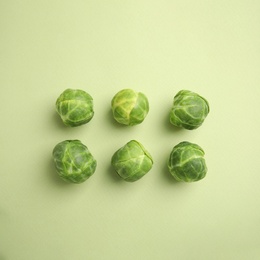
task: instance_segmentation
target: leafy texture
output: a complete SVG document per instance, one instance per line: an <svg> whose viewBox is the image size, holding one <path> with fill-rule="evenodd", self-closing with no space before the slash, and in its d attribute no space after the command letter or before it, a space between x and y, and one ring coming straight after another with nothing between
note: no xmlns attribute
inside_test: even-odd
<svg viewBox="0 0 260 260"><path fill-rule="evenodd" d="M129 89L125 89L120 91L112 98L111 105L114 118L118 123L125 125L129 125L131 126L139 124L144 120L147 115L149 111L149 103L147 98L143 93L132 91L134 90Z"/></svg>
<svg viewBox="0 0 260 260"><path fill-rule="evenodd" d="M168 162L168 166L169 170L172 175L177 181L192 182L200 180L204 178L207 172L207 169L204 157L204 152L202 148L196 144L188 142L181 142L173 148Z"/></svg>
<svg viewBox="0 0 260 260"><path fill-rule="evenodd" d="M67 89L59 96L56 102L56 109L62 120L65 125L75 127L75 126L79 126L85 124L91 120L94 115L93 104L93 100L91 96L89 94L82 90L76 89Z"/></svg>
<svg viewBox="0 0 260 260"><path fill-rule="evenodd" d="M197 128L201 126L209 112L209 105L207 100L196 93L186 90L180 90L174 98L173 105L172 109L170 113L170 121L173 125L187 129L192 130Z"/></svg>
<svg viewBox="0 0 260 260"><path fill-rule="evenodd" d="M133 182L139 179L145 175L151 169L153 164L153 160L151 156L145 148L138 142L133 139L124 146L115 152L113 156L111 161L112 165L116 171L124 180L129 182Z"/></svg>
<svg viewBox="0 0 260 260"><path fill-rule="evenodd" d="M78 140L67 140L60 143L55 146L53 152L53 156L55 164L56 169L60 177L64 180L68 182L75 183L81 183L87 180L95 171L97 165L96 161L92 155L89 151L87 147Z"/></svg>

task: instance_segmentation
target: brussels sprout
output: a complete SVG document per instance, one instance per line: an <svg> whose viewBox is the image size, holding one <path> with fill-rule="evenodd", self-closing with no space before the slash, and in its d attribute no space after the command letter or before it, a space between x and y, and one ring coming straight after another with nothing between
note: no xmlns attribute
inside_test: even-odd
<svg viewBox="0 0 260 260"><path fill-rule="evenodd" d="M132 140L124 146L115 152L113 156L111 161L112 165L119 176L123 178L125 181L132 182L136 181L142 177L151 169L153 164L153 160L151 156L148 152L140 143L135 140Z"/></svg>
<svg viewBox="0 0 260 260"><path fill-rule="evenodd" d="M94 115L93 106L93 100L91 96L89 94L82 90L76 89L67 89L59 96L56 102L56 109L62 120L65 125L73 127L78 126L85 124L91 120Z"/></svg>
<svg viewBox="0 0 260 260"><path fill-rule="evenodd" d="M204 157L204 151L199 145L192 143L184 141L175 146L172 151L169 158L168 165L169 170L171 174L177 181L192 182L198 181L204 178L207 172L207 169Z"/></svg>
<svg viewBox="0 0 260 260"><path fill-rule="evenodd" d="M55 165L57 172L62 179L68 182L73 183L81 183L85 181L95 172L97 163L93 156L89 151L87 147L78 140L66 140L56 145L53 150L53 157Z"/></svg>
<svg viewBox="0 0 260 260"><path fill-rule="evenodd" d="M144 120L147 115L149 111L149 103L147 98L143 93L132 91L134 90L128 89L124 89L120 91L113 97L111 104L114 119L119 123L125 125L129 125L131 126L139 124Z"/></svg>
<svg viewBox="0 0 260 260"><path fill-rule="evenodd" d="M170 122L177 127L181 127L186 129L191 130L195 129L202 125L204 121L210 110L209 105L207 100L196 93L186 90L180 90L174 98L173 105L172 109L170 113Z"/></svg>

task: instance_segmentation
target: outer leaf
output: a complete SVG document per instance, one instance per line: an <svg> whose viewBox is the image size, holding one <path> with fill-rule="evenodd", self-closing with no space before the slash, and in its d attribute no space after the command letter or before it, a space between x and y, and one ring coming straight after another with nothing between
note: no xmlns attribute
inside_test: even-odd
<svg viewBox="0 0 260 260"><path fill-rule="evenodd" d="M93 104L93 99L89 94L82 90L76 89L67 89L59 96L56 102L56 109L62 120L65 125L75 127L75 126L79 126L87 123L91 120L94 115Z"/></svg>
<svg viewBox="0 0 260 260"><path fill-rule="evenodd" d="M111 163L114 168L121 178L122 177L125 181L133 182L142 178L145 174L149 172L153 164L153 160L151 156L147 150L138 142L134 140L132 140L116 151L112 157Z"/></svg>
<svg viewBox="0 0 260 260"><path fill-rule="evenodd" d="M118 123L131 126L139 124L144 120L147 115L149 111L149 103L147 98L143 93L132 91L134 90L128 89L124 89L120 91L119 91L113 98L111 102L112 111L114 118Z"/></svg>
<svg viewBox="0 0 260 260"><path fill-rule="evenodd" d="M204 157L204 152L202 148L196 144L188 142L181 142L173 148L168 161L168 168L173 177L178 181L191 182L198 181L204 178L207 172L207 168Z"/></svg>
<svg viewBox="0 0 260 260"><path fill-rule="evenodd" d="M178 92L174 98L173 105L170 115L170 121L173 125L187 129L192 130L197 128L202 125L210 110L209 105L207 100L196 93L186 90L182 90Z"/></svg>
<svg viewBox="0 0 260 260"><path fill-rule="evenodd" d="M93 156L89 151L87 147L78 140L66 140L56 145L53 150L53 157L55 165L57 172L62 179L68 182L73 183L81 183L85 181L92 175L93 175L96 169L97 163Z"/></svg>

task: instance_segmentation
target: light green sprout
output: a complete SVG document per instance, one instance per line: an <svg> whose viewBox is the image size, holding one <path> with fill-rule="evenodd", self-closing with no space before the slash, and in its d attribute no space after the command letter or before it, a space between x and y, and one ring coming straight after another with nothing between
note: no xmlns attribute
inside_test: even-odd
<svg viewBox="0 0 260 260"><path fill-rule="evenodd" d="M191 130L195 129L202 125L204 121L210 110L208 101L196 93L186 90L180 90L174 98L173 105L172 109L170 113L170 122L177 127L181 127L186 129Z"/></svg>
<svg viewBox="0 0 260 260"><path fill-rule="evenodd" d="M119 123L125 125L131 126L139 124L144 120L147 115L149 111L149 103L147 98L143 93L137 92L131 89L124 89L120 91L113 97L113 98L111 102L112 111L114 119Z"/></svg>
<svg viewBox="0 0 260 260"><path fill-rule="evenodd" d="M198 181L202 179L206 176L207 171L206 162L205 164L204 153L203 149L199 145L192 143L184 141L175 146L172 151L169 158L168 163L168 168L171 174L177 181L192 182Z"/></svg>
<svg viewBox="0 0 260 260"><path fill-rule="evenodd" d="M93 104L93 99L89 94L82 90L76 89L67 89L59 96L56 102L56 109L62 120L65 125L73 127L82 125L87 123L91 120L94 115Z"/></svg>
<svg viewBox="0 0 260 260"><path fill-rule="evenodd" d="M138 180L144 176L145 174L149 172L153 164L153 160L151 156L148 152L140 143L135 140L132 140L116 151L112 157L111 163L115 170L121 178L128 182L133 182Z"/></svg>
<svg viewBox="0 0 260 260"><path fill-rule="evenodd" d="M97 163L96 161L85 145L81 141L77 140L66 140L56 145L53 150L53 157L58 175L67 182L74 183L81 183L85 181L95 172Z"/></svg>

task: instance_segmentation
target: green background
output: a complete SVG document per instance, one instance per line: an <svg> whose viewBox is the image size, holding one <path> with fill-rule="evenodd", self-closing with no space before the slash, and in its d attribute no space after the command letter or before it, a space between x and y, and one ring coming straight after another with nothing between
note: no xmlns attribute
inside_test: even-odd
<svg viewBox="0 0 260 260"><path fill-rule="evenodd" d="M178 0L127 0L82 0L67 1L0 0L0 77L1 117L0 138L1 142L0 157L0 260L86 260L112 259L169 260L221 260L260 259L260 168L259 163L260 101L260 2L256 0ZM94 175L84 183L79 185L67 184L60 180L55 172L51 156L53 147L64 139L79 139L86 144L98 161L97 169ZM199 144L205 150L208 172L206 178L196 183L176 183L169 174L166 165L172 147L183 140ZM110 161L113 153L132 138L140 141L154 157L154 168L138 182L128 183L121 181L111 168ZM210 113L201 127L194 131L176 129L169 124L169 113L174 95L181 89L187 89L197 92L208 99L211 107ZM60 93L67 88L80 88L91 94L94 100L95 112L94 118L86 125L75 128L64 127L55 110L55 102ZM146 94L150 103L150 111L143 124L133 127L123 127L114 122L109 105L115 93L124 88L131 88Z"/></svg>

